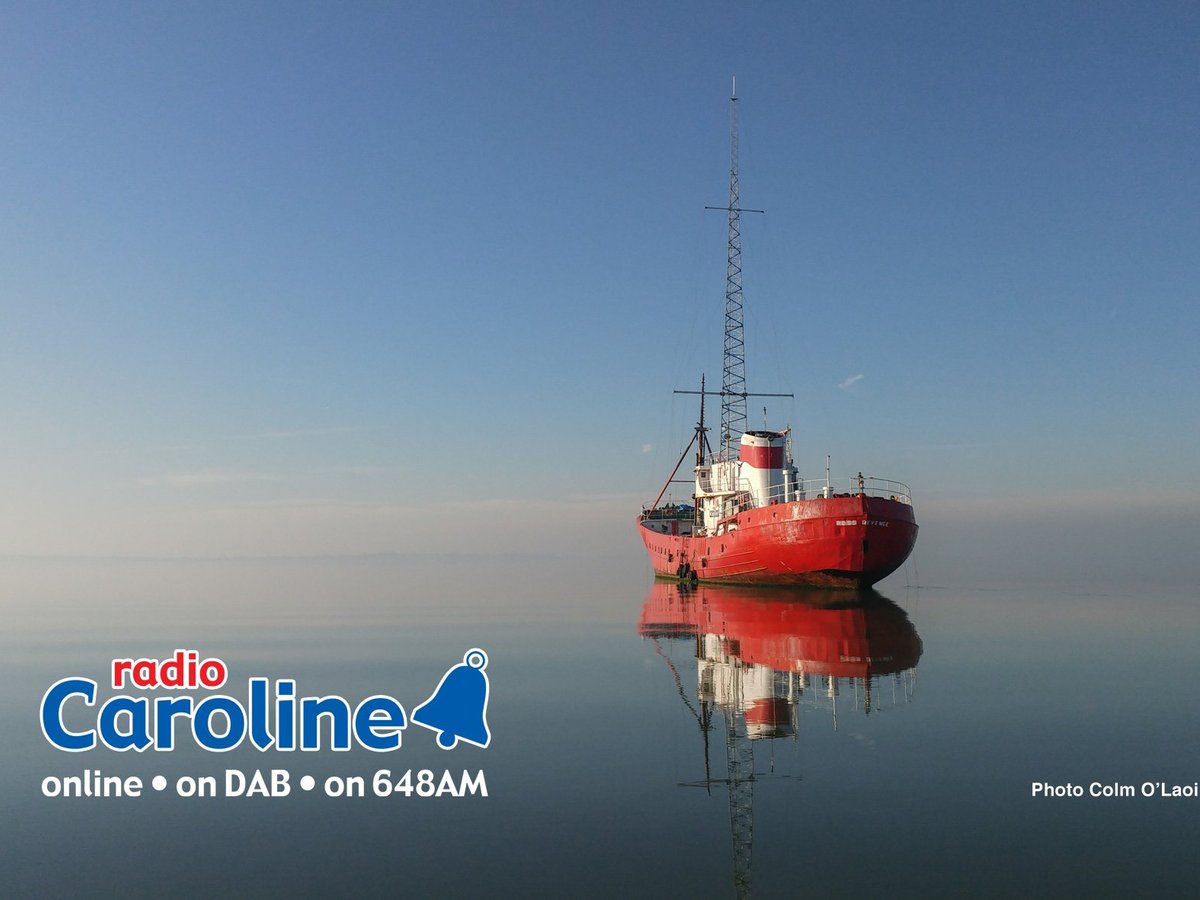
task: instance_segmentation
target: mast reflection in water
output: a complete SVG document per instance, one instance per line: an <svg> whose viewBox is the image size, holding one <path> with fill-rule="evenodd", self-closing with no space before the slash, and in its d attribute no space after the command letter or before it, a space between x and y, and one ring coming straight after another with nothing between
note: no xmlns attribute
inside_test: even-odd
<svg viewBox="0 0 1200 900"><path fill-rule="evenodd" d="M697 722L703 741L704 779L683 786L725 786L728 793L735 893L740 898L750 896L753 835L753 785L772 772L755 771L754 742L784 738L799 739L800 706L825 708L833 729L837 730L839 709L867 715L882 709L883 680L891 681L889 706L910 701L916 685L915 669L922 652L922 642L904 610L873 590L852 591L790 590L723 587L656 581L644 603L638 631L652 641L675 681L682 702ZM695 700L689 697L684 678L662 646L663 640L691 641L697 665ZM713 772L710 750L713 740L725 743L725 772ZM720 712L721 726L714 721L714 712Z"/></svg>

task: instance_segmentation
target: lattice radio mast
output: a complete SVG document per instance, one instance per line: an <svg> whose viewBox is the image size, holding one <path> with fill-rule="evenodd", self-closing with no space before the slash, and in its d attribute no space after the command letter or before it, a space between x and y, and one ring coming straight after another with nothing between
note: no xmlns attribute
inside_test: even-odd
<svg viewBox="0 0 1200 900"><path fill-rule="evenodd" d="M736 78L734 78L730 98L730 178L728 212L728 242L723 363L721 440L726 447L746 429L747 422L745 394L746 390L740 222L738 162L738 116L736 90Z"/></svg>
<svg viewBox="0 0 1200 900"><path fill-rule="evenodd" d="M730 100L730 182L728 206L724 208L728 216L728 243L722 390L722 410L720 440L727 459L731 444L747 429L746 389L740 222L740 213L745 212L763 213L763 210L742 209L739 204L738 149L738 122L736 81L734 77ZM719 207L705 207L709 209L722 209Z"/></svg>

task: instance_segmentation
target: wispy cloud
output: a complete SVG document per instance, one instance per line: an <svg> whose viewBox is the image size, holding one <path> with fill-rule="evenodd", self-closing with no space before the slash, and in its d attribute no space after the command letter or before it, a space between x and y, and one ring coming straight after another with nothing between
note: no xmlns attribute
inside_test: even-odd
<svg viewBox="0 0 1200 900"><path fill-rule="evenodd" d="M250 482L279 481L281 476L267 473L208 469L200 471L141 477L137 483L148 486L179 488L190 488Z"/></svg>
<svg viewBox="0 0 1200 900"><path fill-rule="evenodd" d="M1059 519L1085 515L1101 518L1114 516L1114 509L1141 514L1149 512L1170 515L1194 512L1200 504L1200 496L1194 491L1131 487L1109 489L1067 489L1025 493L1004 494L930 491L922 496L919 509L947 517L968 516L971 523L1002 519L1017 521L1030 521L1035 518Z"/></svg>
<svg viewBox="0 0 1200 900"><path fill-rule="evenodd" d="M187 489L260 482L282 482L286 477L278 473L255 471L210 468L186 472L178 472L144 476L137 479L137 483L144 486ZM338 465L317 471L323 473L331 473L355 476L366 476L388 473L390 469L382 466L364 465Z"/></svg>
<svg viewBox="0 0 1200 900"><path fill-rule="evenodd" d="M648 454L652 452L654 448L654 445L650 443L644 443L641 447L641 452L644 454Z"/></svg>
<svg viewBox="0 0 1200 900"><path fill-rule="evenodd" d="M865 377L861 372L848 378L839 384L838 388L845 391L850 391Z"/></svg>
<svg viewBox="0 0 1200 900"><path fill-rule="evenodd" d="M261 440L278 440L359 432L365 430L362 426L335 426L331 427L320 427L288 430L268 431L238 435L233 436L235 440L244 440L248 441Z"/></svg>

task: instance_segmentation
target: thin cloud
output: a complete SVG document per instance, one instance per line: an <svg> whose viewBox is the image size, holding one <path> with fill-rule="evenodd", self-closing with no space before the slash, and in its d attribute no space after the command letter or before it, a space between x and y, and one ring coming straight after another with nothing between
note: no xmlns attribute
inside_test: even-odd
<svg viewBox="0 0 1200 900"><path fill-rule="evenodd" d="M652 452L654 448L654 445L650 443L644 443L641 447L641 452L644 454L648 454Z"/></svg>
<svg viewBox="0 0 1200 900"><path fill-rule="evenodd" d="M338 426L334 427L320 427L303 429L272 431L235 435L233 439L250 441L257 440L276 440L357 432L365 430L362 426Z"/></svg>
<svg viewBox="0 0 1200 900"><path fill-rule="evenodd" d="M860 373L846 379L838 385L838 388L845 391L849 391L853 389L857 383L864 378L864 374Z"/></svg>
<svg viewBox="0 0 1200 900"><path fill-rule="evenodd" d="M944 517L969 516L972 523L994 520L1028 521L1034 517L1057 518L1084 515L1102 517L1117 509L1140 513L1153 512L1173 515L1194 512L1200 502L1200 494L1186 490L1148 489L1131 487L1123 489L1069 489L1020 494L1001 495L978 493L931 492L921 503L921 507Z"/></svg>
<svg viewBox="0 0 1200 900"><path fill-rule="evenodd" d="M193 488L236 483L278 481L280 476L266 473L220 470L203 470L195 472L177 473L139 478L137 483L154 487Z"/></svg>

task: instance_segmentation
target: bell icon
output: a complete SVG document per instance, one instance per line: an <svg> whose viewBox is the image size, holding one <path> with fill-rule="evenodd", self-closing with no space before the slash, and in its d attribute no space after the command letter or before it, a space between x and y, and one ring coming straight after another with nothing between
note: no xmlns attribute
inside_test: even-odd
<svg viewBox="0 0 1200 900"><path fill-rule="evenodd" d="M409 721L438 732L437 743L443 749L453 749L459 740L485 749L490 742L490 733L486 720L489 686L488 678L485 672L488 660L484 650L473 648L464 655L463 663L455 665L447 671L431 697L413 711Z"/></svg>

